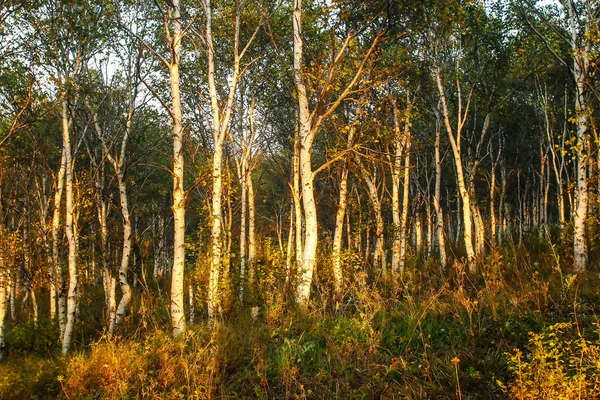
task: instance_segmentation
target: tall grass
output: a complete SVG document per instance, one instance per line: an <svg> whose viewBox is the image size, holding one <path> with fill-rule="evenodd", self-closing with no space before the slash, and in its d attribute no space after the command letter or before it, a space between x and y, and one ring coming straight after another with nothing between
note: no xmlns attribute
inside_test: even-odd
<svg viewBox="0 0 600 400"><path fill-rule="evenodd" d="M283 257L271 248L260 261L245 304L232 299L224 310L224 317L210 326L202 320L176 341L169 337L166 298L150 287L136 296L134 308L139 311L128 317L120 338L107 341L95 324L80 323L80 348L68 358L61 357L32 329L15 327L7 338L10 354L6 363L0 365L0 398L28 398L105 399L306 398L341 399L392 398L552 398L557 392L566 399L600 396L597 308L600 288L596 272L578 276L570 275L558 264L554 252L541 240L532 251L495 249L482 261L478 275L469 277L460 261L443 273L435 262L412 258L404 276L382 276L362 263L359 256L350 252L343 256L346 277L343 302L332 302L329 261L322 255L310 310L297 310L285 281ZM56 327L48 326L46 338L56 334ZM251 307L259 307L259 313L252 316Z"/></svg>

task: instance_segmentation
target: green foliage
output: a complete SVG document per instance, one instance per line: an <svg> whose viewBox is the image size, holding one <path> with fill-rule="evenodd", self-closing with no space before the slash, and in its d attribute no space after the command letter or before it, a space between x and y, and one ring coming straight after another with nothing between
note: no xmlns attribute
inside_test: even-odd
<svg viewBox="0 0 600 400"><path fill-rule="evenodd" d="M598 346L598 326L596 322L595 340L586 339L579 326L571 322L553 324L539 333L531 333L526 352L516 349L507 354L509 369L516 378L506 386L502 385L507 393L513 398L520 399L569 399L598 398L600 394L600 346Z"/></svg>
<svg viewBox="0 0 600 400"><path fill-rule="evenodd" d="M34 354L38 356L48 356L56 353L56 344L58 341L58 329L57 325L47 320L42 320L37 323L32 322L20 324L9 330L6 336L6 345L10 354L19 355L25 355Z"/></svg>

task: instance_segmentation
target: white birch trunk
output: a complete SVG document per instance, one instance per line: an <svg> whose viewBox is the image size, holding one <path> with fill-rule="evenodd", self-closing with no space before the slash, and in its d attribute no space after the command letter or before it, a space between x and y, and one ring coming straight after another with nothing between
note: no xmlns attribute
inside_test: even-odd
<svg viewBox="0 0 600 400"><path fill-rule="evenodd" d="M304 213L305 235L302 263L300 268L297 298L298 303L304 307L308 306L316 258L318 239L318 227L315 201L314 196L314 178L311 163L312 144L314 137L314 131L311 131L311 121L306 90L302 73L303 66L302 57L303 48L302 37L302 19L301 0L294 0L293 21L293 56L294 78L297 93L300 148L299 153L300 165L299 170L302 187L302 198Z"/></svg>
<svg viewBox="0 0 600 400"><path fill-rule="evenodd" d="M0 361L4 358L6 328L7 300L7 292L8 280L7 275L5 270L4 259L4 239L3 235L0 239ZM2 234L5 232L1 231L0 234ZM2 227L0 227L0 230L3 230Z"/></svg>
<svg viewBox="0 0 600 400"><path fill-rule="evenodd" d="M246 227L247 213L247 189L246 178L247 180L246 161L242 155L242 159L238 165L238 174L240 178L240 184L241 196L240 205L241 209L240 224L240 241L239 245L240 249L240 281L239 294L240 300L243 300L246 275L246 249L247 245L246 243L247 231Z"/></svg>
<svg viewBox="0 0 600 400"><path fill-rule="evenodd" d="M434 207L436 214L436 233L438 245L441 266L444 270L448 262L447 261L444 236L444 220L442 208L440 203L441 195L442 164L440 154L440 128L439 117L436 112L436 128L435 151L436 174L435 179L434 200Z"/></svg>
<svg viewBox="0 0 600 400"><path fill-rule="evenodd" d="M435 75L442 105L443 118L452 149L457 178L457 183L458 189L462 203L463 219L463 234L469 269L471 273L475 273L475 255L472 238L473 231L472 227L471 202L468 188L465 182L462 161L460 145L461 134L464 122L463 116L459 111L459 117L458 127L455 138L451 124L447 101L444 87L439 69L435 69Z"/></svg>
<svg viewBox="0 0 600 400"><path fill-rule="evenodd" d="M250 169L246 182L247 186L248 204L248 264L249 274L253 277L257 252L256 233L256 218L255 195L253 184L252 175Z"/></svg>
<svg viewBox="0 0 600 400"><path fill-rule="evenodd" d="M64 288L64 284L59 257L59 246L60 236L59 236L62 195L64 188L64 181L66 169L66 151L63 145L60 164L55 183L54 204L52 223L52 260L53 262L51 271L52 275L51 277L52 281L50 290L52 294L51 301L58 301L58 320L59 324L61 341L63 336L66 322L66 312L63 301L64 297L62 293Z"/></svg>
<svg viewBox="0 0 600 400"><path fill-rule="evenodd" d="M336 299L340 299L343 285L343 273L341 265L341 258L342 242L344 230L344 221L346 212L348 191L348 176L349 172L348 167L349 157L346 157L342 170L339 191L339 198L334 233L332 253L332 265L334 280L334 294ZM351 123L348 131L348 135L346 145L346 150L350 150L353 145L356 123L360 114L361 110L359 106Z"/></svg>
<svg viewBox="0 0 600 400"><path fill-rule="evenodd" d="M399 235L400 239L400 249L398 267L400 274L404 274L406 254L408 223L409 198L410 182L410 153L411 142L408 117L405 123L404 140L404 171L403 186L402 207L401 222Z"/></svg>
<svg viewBox="0 0 600 400"><path fill-rule="evenodd" d="M588 254L586 228L588 209L588 193L586 157L587 145L588 113L585 95L587 82L587 75L589 63L589 37L585 37L586 45L583 49L579 44L576 10L573 0L567 2L572 45L572 51L574 56L573 71L576 84L576 94L575 115L577 128L576 133L577 140L576 153L576 204L574 215L574 272L582 272L586 270L588 261ZM590 33L586 28L586 35Z"/></svg>
<svg viewBox="0 0 600 400"><path fill-rule="evenodd" d="M391 269L395 272L399 270L400 264L401 242L400 234L401 220L401 214L399 197L400 191L400 177L402 165L403 138L401 133L400 124L396 102L392 99L394 127L394 158L391 166L392 170L392 199L391 203L392 209L392 215L394 230L392 246L392 256Z"/></svg>
<svg viewBox="0 0 600 400"><path fill-rule="evenodd" d="M303 229L302 231L303 222L300 187L300 169L299 171L300 153L299 133L298 130L295 134L294 142L293 169L293 184L292 191L293 189L292 197L294 206L295 228L295 244L296 268L300 268L302 263L303 245Z"/></svg>
<svg viewBox="0 0 600 400"><path fill-rule="evenodd" d="M65 229L69 248L68 257L69 287L68 285L66 316L66 321L62 344L62 353L67 354L70 349L76 316L77 302L78 271L77 266L77 247L73 221L74 217L73 190L73 185L74 179L73 172L74 162L71 158L70 125L68 118L67 102L63 98L62 105L63 146L65 153L65 162L66 166L65 179L66 202Z"/></svg>
<svg viewBox="0 0 600 400"><path fill-rule="evenodd" d="M179 75L179 64L181 56L181 43L182 39L180 5L179 0L172 0L170 9L172 13L173 27L173 36L169 43L172 59L169 67L172 104L173 136L173 204L174 226L173 261L171 283L171 300L170 305L172 329L172 336L176 337L186 331L186 320L184 310L184 280L185 258L185 208L184 173L183 131Z"/></svg>

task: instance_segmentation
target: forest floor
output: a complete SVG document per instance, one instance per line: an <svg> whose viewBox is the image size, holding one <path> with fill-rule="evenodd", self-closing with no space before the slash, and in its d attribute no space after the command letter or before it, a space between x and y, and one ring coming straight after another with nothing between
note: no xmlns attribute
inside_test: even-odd
<svg viewBox="0 0 600 400"><path fill-rule="evenodd" d="M475 275L467 274L460 262L442 275L437 264L414 260L400 280L374 278L351 256L346 257L346 269L354 269L343 301L335 306L326 290L326 277L317 285L309 311L298 310L278 287L276 274L258 274L259 312L253 319L249 306L232 305L220 320L211 325L200 317L180 339L169 338L166 296L155 290L138 290L133 312L122 330L128 333L111 341L101 335L101 316L92 303L102 304L102 294L89 289L82 298L77 350L67 357L60 357L56 326L45 321L8 326L6 359L0 364L0 398L126 399L131 398L165 399L242 398L277 399L401 399L495 399L580 399L600 397L600 279L597 270L578 275L565 272L553 247L532 245L516 251L492 251Z"/></svg>

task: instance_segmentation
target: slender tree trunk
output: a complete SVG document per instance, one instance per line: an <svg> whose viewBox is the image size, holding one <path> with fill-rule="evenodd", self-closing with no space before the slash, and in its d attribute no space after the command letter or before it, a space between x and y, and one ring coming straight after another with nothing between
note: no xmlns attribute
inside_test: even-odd
<svg viewBox="0 0 600 400"><path fill-rule="evenodd" d="M286 258L286 285L289 281L292 269L293 255L293 248L294 248L293 244L295 239L294 220L294 205L292 204L290 205L289 222L288 237L287 241Z"/></svg>
<svg viewBox="0 0 600 400"><path fill-rule="evenodd" d="M341 298L343 282L343 274L341 266L341 254L345 215L346 213L348 191L349 159L348 155L342 168L339 192L338 208L336 214L336 220L334 232L332 255L332 261L334 280L334 294L336 300ZM352 147L356 128L356 123L361 112L361 108L359 105L349 128L346 146L346 151Z"/></svg>
<svg viewBox="0 0 600 400"><path fill-rule="evenodd" d="M255 273L255 266L257 249L256 236L256 218L255 195L251 171L253 169L250 169L246 180L248 200L248 268L251 275Z"/></svg>
<svg viewBox="0 0 600 400"><path fill-rule="evenodd" d="M450 119L445 91L442 81L440 70L435 69L435 75L442 105L444 123L449 137L452 149L457 178L457 184L462 203L463 219L463 230L465 246L470 273L475 273L475 253L473 248L472 235L473 231L472 227L471 202L469 191L464 177L460 144L461 133L464 121L459 122L455 138L451 124ZM459 114L459 121L464 117Z"/></svg>
<svg viewBox="0 0 600 400"><path fill-rule="evenodd" d="M300 165L299 169L302 187L302 197L304 213L305 236L303 253L297 297L298 303L304 307L308 306L316 257L318 241L318 229L316 205L314 197L314 178L311 163L311 156L314 133L311 129L311 121L306 90L302 73L303 66L302 59L303 46L302 39L302 20L301 0L294 0L293 23L293 55L294 77L297 95L298 109L300 149L299 153Z"/></svg>
<svg viewBox="0 0 600 400"><path fill-rule="evenodd" d="M172 0L170 9L172 13L173 27L172 39L169 44L171 49L172 59L169 67L172 104L173 136L173 204L172 208L174 217L173 261L171 281L171 297L170 306L173 337L177 337L186 330L186 320L184 310L184 280L185 258L185 207L184 172L183 130L179 78L179 65L181 54L181 43L182 39L180 5L179 0Z"/></svg>
<svg viewBox="0 0 600 400"><path fill-rule="evenodd" d="M391 265L392 271L397 272L400 266L401 240L400 236L401 218L401 214L399 197L400 191L400 177L402 166L402 153L404 149L404 139L400 128L400 124L396 102L392 99L394 127L394 144L395 150L392 165L392 215L394 231L392 246L392 260Z"/></svg>
<svg viewBox="0 0 600 400"><path fill-rule="evenodd" d="M421 255L422 253L423 246L422 223L422 217L421 213L416 212L415 215L414 230L415 228L415 246L417 255Z"/></svg>
<svg viewBox="0 0 600 400"><path fill-rule="evenodd" d="M77 265L77 247L75 235L73 219L74 219L73 188L74 177L73 172L74 162L71 158L71 148L67 104L66 100L62 100L62 107L63 147L64 147L66 168L65 175L66 205L66 214L65 229L69 248L68 257L68 261L69 283L67 297L66 324L62 344L62 353L67 354L70 348L76 315L77 303L78 270Z"/></svg>
<svg viewBox="0 0 600 400"><path fill-rule="evenodd" d="M122 297L120 301L116 312L116 316L109 328L109 335L113 334L116 326L122 323L126 312L132 297L132 292L127 279L129 262L132 248L132 237L131 218L129 213L128 200L125 179L120 165L117 172L117 177L119 188L121 210L123 221L123 245L121 263L119 270L119 281L122 292Z"/></svg>
<svg viewBox="0 0 600 400"><path fill-rule="evenodd" d="M63 336L66 322L66 312L63 293L64 287L64 282L59 257L59 244L60 238L59 234L60 224L61 205L62 195L64 188L64 181L66 169L66 150L63 144L59 169L56 177L54 197L54 204L52 224L52 258L53 262L52 269L52 280L50 290L52 294L53 301L57 301L58 311L58 317L61 341Z"/></svg>
<svg viewBox="0 0 600 400"><path fill-rule="evenodd" d="M238 165L238 174L240 178L240 186L241 194L240 205L241 209L240 224L240 244L239 242L240 250L240 283L239 292L240 300L243 300L246 275L247 260L246 259L246 249L247 245L246 243L247 231L246 227L247 213L247 171L245 158L242 155L242 159Z"/></svg>
<svg viewBox="0 0 600 400"><path fill-rule="evenodd" d="M340 298L343 284L343 273L341 265L341 257L342 239L344 224L344 220L347 203L348 168L346 163L342 170L339 191L339 198L334 231L332 254L332 265L334 280L334 295L336 300Z"/></svg>
<svg viewBox="0 0 600 400"><path fill-rule="evenodd" d="M405 123L404 142L404 167L403 192L401 222L399 235L400 239L400 250L398 268L400 274L404 274L406 255L407 236L408 224L409 196L410 184L410 161L411 141L408 117Z"/></svg>
<svg viewBox="0 0 600 400"><path fill-rule="evenodd" d="M188 290L189 312L189 321L190 325L194 324L195 316L195 295L194 286L191 280L189 283Z"/></svg>
<svg viewBox="0 0 600 400"><path fill-rule="evenodd" d="M219 309L219 282L223 259L222 214L222 179L223 145L228 131L230 119L234 104L236 88L239 78L240 60L243 54L239 52L240 13L238 9L236 14L234 40L233 69L229 82L229 91L227 99L223 108L219 103L215 78L215 54L212 30L212 9L210 0L203 0L203 4L206 18L205 33L206 52L208 64L208 82L211 105L214 148L212 171L212 181L213 185L211 211L211 261L208 294L208 313L209 319L214 319Z"/></svg>
<svg viewBox="0 0 600 400"><path fill-rule="evenodd" d="M366 170L362 170L364 174L363 178L367 186L369 198L372 205L376 220L376 226L373 264L374 270L381 269L381 272L386 273L383 269L384 237L384 225L382 213L382 209L375 179L376 179L375 174L369 174Z"/></svg>
<svg viewBox="0 0 600 400"><path fill-rule="evenodd" d="M5 268L4 261L4 252L5 248L3 227L0 227L0 360L4 359L5 347L6 324L7 304L7 292L8 280Z"/></svg>
<svg viewBox="0 0 600 400"><path fill-rule="evenodd" d="M572 49L574 57L573 70L576 83L576 94L575 115L577 128L576 133L577 140L576 153L576 206L574 214L574 272L582 272L586 270L588 261L588 254L586 228L588 204L587 166L586 155L587 147L588 113L585 94L587 82L587 73L589 64L588 47L582 48L578 45L578 32L575 7L573 0L568 0L567 4L571 33ZM590 39L586 38L588 45Z"/></svg>
<svg viewBox="0 0 600 400"><path fill-rule="evenodd" d="M440 154L440 122L439 117L436 112L436 128L435 151L436 174L435 178L434 203L434 207L436 214L436 231L441 265L444 270L447 264L447 260L444 236L444 218L442 208L440 203L441 195L442 165Z"/></svg>
<svg viewBox="0 0 600 400"><path fill-rule="evenodd" d="M293 184L292 191L293 189L292 197L294 205L295 227L295 244L296 264L296 268L300 268L302 263L303 245L303 232L302 228L303 224L302 208L301 203L300 180L300 172L299 168L300 164L300 143L299 132L296 130L294 141L293 170Z"/></svg>

